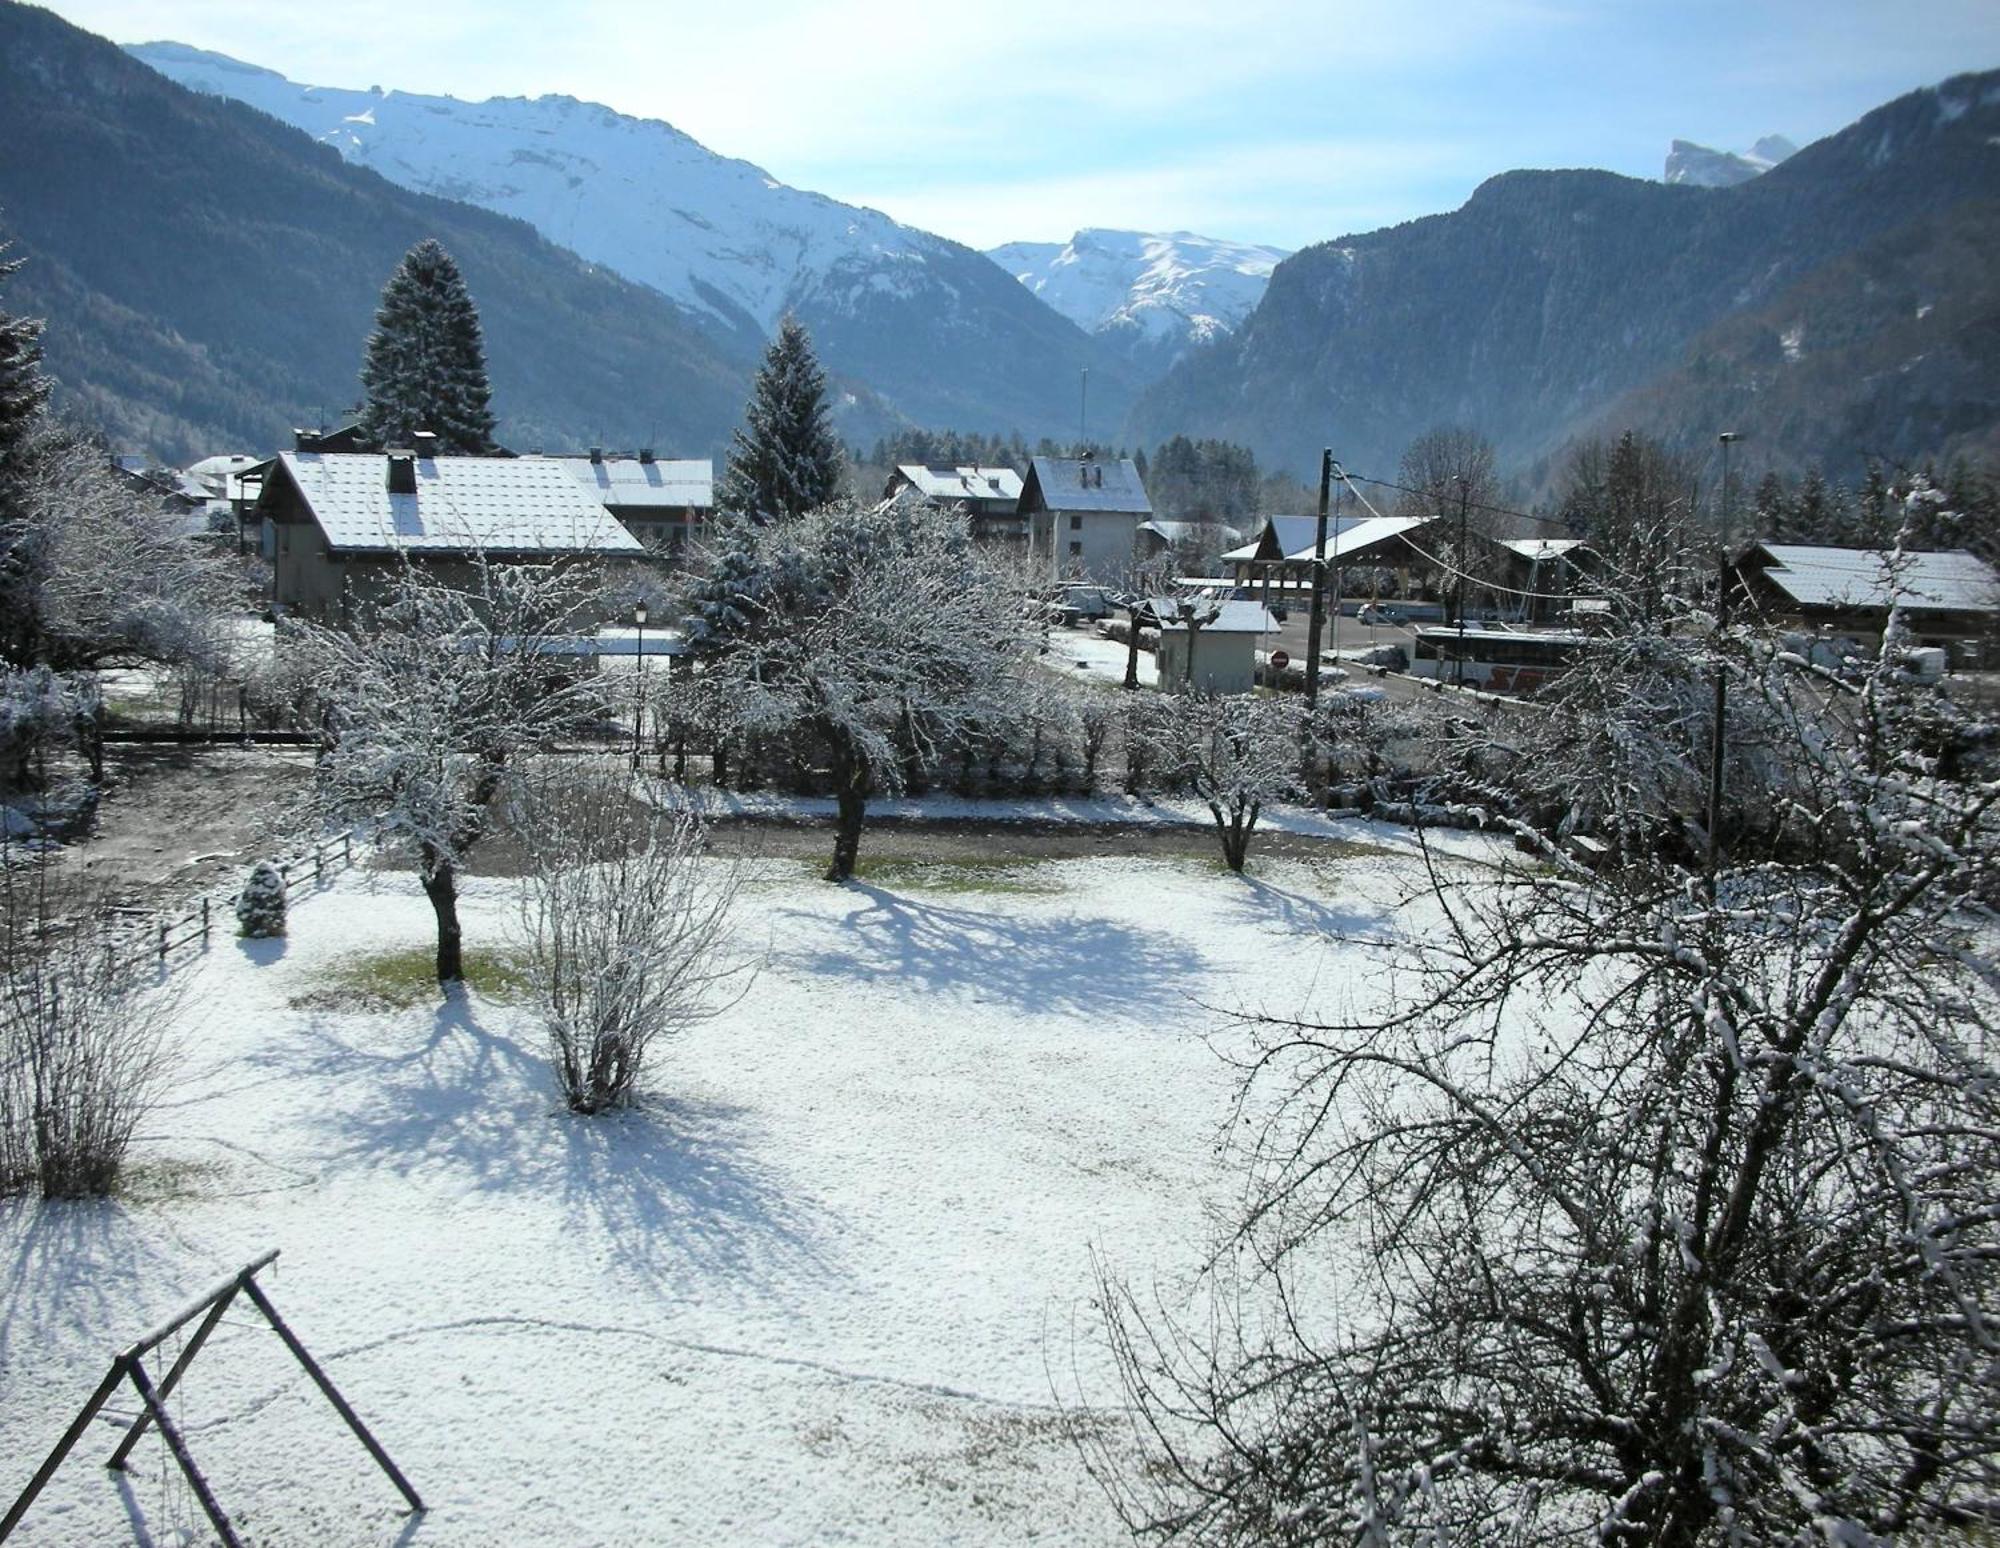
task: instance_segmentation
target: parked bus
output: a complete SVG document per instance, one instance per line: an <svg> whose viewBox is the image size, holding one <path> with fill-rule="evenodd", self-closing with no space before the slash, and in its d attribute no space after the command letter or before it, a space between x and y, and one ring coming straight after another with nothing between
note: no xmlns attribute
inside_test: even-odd
<svg viewBox="0 0 2000 1548"><path fill-rule="evenodd" d="M1579 633L1532 632L1492 627L1422 626L1415 630L1411 673L1496 692L1530 694L1571 665L1590 637Z"/></svg>

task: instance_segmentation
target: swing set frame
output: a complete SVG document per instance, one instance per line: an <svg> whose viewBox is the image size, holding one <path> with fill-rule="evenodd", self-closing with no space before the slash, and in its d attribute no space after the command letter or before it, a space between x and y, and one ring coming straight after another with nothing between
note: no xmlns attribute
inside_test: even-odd
<svg viewBox="0 0 2000 1548"><path fill-rule="evenodd" d="M242 1542L190 1454L184 1437L168 1412L166 1402L222 1317L240 1294L254 1305L415 1512L426 1510L421 1498L279 1313L254 1277L279 1257L278 1249L271 1249L117 1354L101 1383L0 1523L0 1544L8 1538L41 1491L121 1384L129 1381L142 1407L105 1465L120 1472L149 1425L155 1425L225 1548L243 1548ZM196 1318L202 1319L156 1387L141 1363L146 1355Z"/></svg>

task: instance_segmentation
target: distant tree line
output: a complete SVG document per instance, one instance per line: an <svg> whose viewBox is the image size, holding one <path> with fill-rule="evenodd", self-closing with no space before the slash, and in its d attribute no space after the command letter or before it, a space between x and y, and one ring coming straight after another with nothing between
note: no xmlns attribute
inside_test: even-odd
<svg viewBox="0 0 2000 1548"><path fill-rule="evenodd" d="M1861 480L1850 486L1831 482L1816 468L1790 479L1767 473L1755 487L1747 536L1782 542L1870 548L1887 547L1907 519L1910 544L1924 550L1969 549L1991 562L2000 562L2000 474L1988 466L1959 458L1941 473L1932 465L1914 471L1871 460ZM1922 488L1934 496L1905 504L1912 491Z"/></svg>

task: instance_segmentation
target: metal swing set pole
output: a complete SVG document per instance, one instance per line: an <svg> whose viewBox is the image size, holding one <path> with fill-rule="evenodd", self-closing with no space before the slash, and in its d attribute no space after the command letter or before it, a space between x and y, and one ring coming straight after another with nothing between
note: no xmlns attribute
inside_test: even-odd
<svg viewBox="0 0 2000 1548"><path fill-rule="evenodd" d="M426 1509L420 1497L255 1282L255 1275L279 1257L275 1248L232 1275L115 1356L109 1371L0 1523L0 1543L5 1541L121 1383L130 1381L143 1408L107 1462L109 1469L123 1470L131 1452L149 1425L156 1425L225 1548L241 1548L241 1541L192 1457L165 1404L189 1366L240 1291L254 1305L415 1512ZM143 1357L197 1316L203 1319L156 1388L145 1373Z"/></svg>

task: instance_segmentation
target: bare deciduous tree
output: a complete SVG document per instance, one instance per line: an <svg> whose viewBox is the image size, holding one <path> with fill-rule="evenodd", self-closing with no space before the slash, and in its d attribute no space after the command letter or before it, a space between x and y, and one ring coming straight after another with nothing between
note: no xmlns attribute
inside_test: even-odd
<svg viewBox="0 0 2000 1548"><path fill-rule="evenodd" d="M547 1027L557 1077L570 1110L588 1114L627 1104L656 1044L719 1012L746 986L747 966L726 952L725 932L736 891L734 872L703 860L704 828L697 812L683 803L653 806L636 799L630 779L600 770L575 771L535 788L520 806L516 823L531 858L522 903L528 973Z"/></svg>
<svg viewBox="0 0 2000 1548"><path fill-rule="evenodd" d="M0 855L0 1193L36 1188L47 1200L102 1195L113 1190L137 1126L154 1105L171 1062L170 1030L178 998L142 953L121 950L89 925L81 897L57 898L46 856Z"/></svg>
<svg viewBox="0 0 2000 1548"><path fill-rule="evenodd" d="M307 815L314 820L358 823L409 851L437 920L436 976L445 985L463 976L457 878L524 759L590 720L602 706L601 686L569 647L595 625L593 572L576 566L494 563L476 557L463 578L444 578L416 559L399 566L381 600L358 605L348 627L291 622L280 644L306 661L327 734Z"/></svg>
<svg viewBox="0 0 2000 1548"><path fill-rule="evenodd" d="M143 508L111 471L101 449L44 417L29 430L12 454L0 507L0 659L18 667L39 664L70 672L124 660L220 664L228 644L220 622L234 603L233 582L225 563L204 545L190 542L172 516Z"/></svg>
<svg viewBox="0 0 2000 1548"><path fill-rule="evenodd" d="M824 762L833 780L839 813L829 880L853 875L869 794L901 785L912 767L934 768L967 731L994 717L997 702L1013 690L1029 627L1019 594L993 574L956 514L907 497L872 509L842 503L769 528L739 522L694 597L688 632L703 660L711 701L726 707L740 733L786 741Z"/></svg>
<svg viewBox="0 0 2000 1548"><path fill-rule="evenodd" d="M1299 700L1250 694L1210 695L1190 690L1160 697L1157 716L1149 728L1162 778L1187 784L1210 809L1226 865L1240 874L1260 816L1267 805L1299 793L1305 713Z"/></svg>
<svg viewBox="0 0 2000 1548"><path fill-rule="evenodd" d="M1142 1473L1102 1468L1131 1524L1153 1540L1234 1543L1432 1542L1865 1543L1929 1527L1993 1525L2000 1438L2000 1076L1992 1052L2000 1021L1993 901L2000 893L2000 779L1989 765L1948 767L1929 740L1940 708L1886 656L1855 694L1831 692L1773 655L1743 677L1776 777L1741 798L1774 806L1774 823L1732 822L1736 846L1712 875L1666 851L1637 848L1595 876L1548 848L1540 865L1482 881L1440 860L1431 873L1437 928L1406 947L1396 998L1322 1021L1260 1023L1240 1109L1252 1119L1253 1201L1209 1272L1207 1316L1171 1318L1105 1277L1110 1334L1151 1453Z"/></svg>

